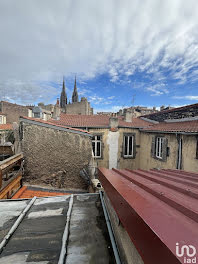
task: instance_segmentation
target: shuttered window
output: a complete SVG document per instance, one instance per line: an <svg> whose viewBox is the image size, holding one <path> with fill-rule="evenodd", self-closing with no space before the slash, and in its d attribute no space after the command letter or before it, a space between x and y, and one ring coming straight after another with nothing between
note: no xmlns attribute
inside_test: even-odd
<svg viewBox="0 0 198 264"><path fill-rule="evenodd" d="M170 155L170 149L168 147L168 139L166 137L160 136L154 136L152 137L151 152L151 156L156 159L158 159L162 161L166 161L168 156Z"/></svg>

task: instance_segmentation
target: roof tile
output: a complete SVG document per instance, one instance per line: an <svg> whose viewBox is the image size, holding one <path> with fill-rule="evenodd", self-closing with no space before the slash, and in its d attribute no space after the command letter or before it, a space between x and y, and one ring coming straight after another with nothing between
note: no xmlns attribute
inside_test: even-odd
<svg viewBox="0 0 198 264"><path fill-rule="evenodd" d="M60 124L54 120L45 121L41 119L28 117L21 116L21 118L34 121L41 123L42 123L55 126L57 127L61 127L66 128L72 131L72 130L75 131L84 132L82 133L91 134L88 131L80 129L75 128L71 128L71 127Z"/></svg>
<svg viewBox="0 0 198 264"><path fill-rule="evenodd" d="M109 126L109 120L110 116L104 115L73 115L61 113L60 120L51 120L49 121L60 125L65 125L73 127L103 127L108 128ZM125 122L123 117L120 116L118 117L119 121L119 127L139 127L146 127L150 125L152 124L139 118L134 118L133 117L132 122Z"/></svg>
<svg viewBox="0 0 198 264"><path fill-rule="evenodd" d="M0 124L0 130L13 130L12 124Z"/></svg>

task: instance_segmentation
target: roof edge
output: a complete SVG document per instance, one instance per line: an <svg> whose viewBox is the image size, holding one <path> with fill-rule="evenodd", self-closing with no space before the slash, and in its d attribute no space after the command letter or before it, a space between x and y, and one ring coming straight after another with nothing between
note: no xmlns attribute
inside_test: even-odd
<svg viewBox="0 0 198 264"><path fill-rule="evenodd" d="M82 130L70 127L68 127L60 125L55 124L41 120L36 120L30 119L26 117L20 117L19 120L21 122L25 122L31 124L39 125L41 126L50 128L63 131L69 132L77 134L80 134L86 136L92 137L92 135L87 131Z"/></svg>

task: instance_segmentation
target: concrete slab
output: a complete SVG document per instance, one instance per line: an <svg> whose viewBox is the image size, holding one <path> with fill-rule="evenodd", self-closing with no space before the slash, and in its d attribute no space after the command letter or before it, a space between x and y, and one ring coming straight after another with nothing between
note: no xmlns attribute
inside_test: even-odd
<svg viewBox="0 0 198 264"><path fill-rule="evenodd" d="M62 244L62 238L65 227L70 197L68 196L62 196L46 198L38 198L35 203L28 212L10 239L0 255L0 263L17 264L30 263L53 264L58 263ZM97 194L80 194L74 196L74 202L71 216L69 240L68 240L66 264L86 263L97 264L115 263L112 251L108 233L101 205L99 195ZM28 203L29 199L24 201L12 201L0 202L0 210L2 219L2 226L0 229L0 238L6 235L20 213Z"/></svg>

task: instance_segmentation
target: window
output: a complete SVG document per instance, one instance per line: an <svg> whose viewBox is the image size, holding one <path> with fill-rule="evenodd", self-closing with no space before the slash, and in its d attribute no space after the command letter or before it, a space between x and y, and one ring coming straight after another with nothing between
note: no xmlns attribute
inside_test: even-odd
<svg viewBox="0 0 198 264"><path fill-rule="evenodd" d="M157 135L159 136L153 136L152 139L151 152L151 156L154 158L165 162L166 161L168 156L170 156L170 148L168 146L168 139L166 137L159 135L161 136Z"/></svg>
<svg viewBox="0 0 198 264"><path fill-rule="evenodd" d="M163 151L162 153L163 145L163 138L161 137L157 137L156 140L156 157L160 159L162 159Z"/></svg>
<svg viewBox="0 0 198 264"><path fill-rule="evenodd" d="M132 158L134 155L133 156L134 152L134 146L133 148L134 142L134 135L124 135L124 157L128 158Z"/></svg>
<svg viewBox="0 0 198 264"><path fill-rule="evenodd" d="M0 124L3 124L3 118L4 117L0 116Z"/></svg>
<svg viewBox="0 0 198 264"><path fill-rule="evenodd" d="M101 154L102 136L100 135L96 135L92 137L92 145L94 157L99 158L101 158L102 155Z"/></svg>

